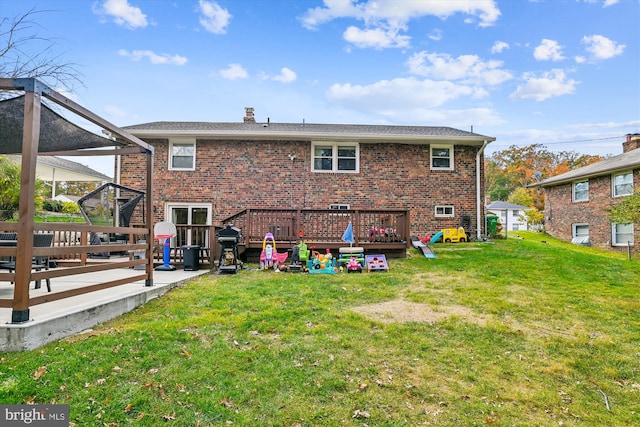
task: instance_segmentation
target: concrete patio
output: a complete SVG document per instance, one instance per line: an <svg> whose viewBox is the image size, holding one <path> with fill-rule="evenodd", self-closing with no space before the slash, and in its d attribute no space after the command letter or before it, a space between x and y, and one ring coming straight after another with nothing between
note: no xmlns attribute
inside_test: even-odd
<svg viewBox="0 0 640 427"><path fill-rule="evenodd" d="M186 271L179 269L173 271L154 271L153 286L144 286L143 280L77 296L37 305L30 307L30 320L20 324L11 324L12 309L8 308L0 308L0 352L31 350L53 341L79 333L128 312L141 305L164 294L183 283L197 276L208 274L211 270ZM139 275L140 271L132 269L118 269L51 279L52 293L58 292L102 282ZM0 298L12 298L14 290L13 285L6 282L0 282ZM44 280L40 289L35 289L32 282L30 286L30 298L48 293Z"/></svg>

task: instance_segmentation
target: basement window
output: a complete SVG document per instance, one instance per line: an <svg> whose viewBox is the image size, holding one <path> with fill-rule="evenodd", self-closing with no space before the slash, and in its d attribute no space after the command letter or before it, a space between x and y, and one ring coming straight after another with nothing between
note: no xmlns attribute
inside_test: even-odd
<svg viewBox="0 0 640 427"><path fill-rule="evenodd" d="M454 206L450 205L443 205L439 206L435 206L435 217L438 218L447 218L454 217Z"/></svg>
<svg viewBox="0 0 640 427"><path fill-rule="evenodd" d="M572 224L572 243L577 245L590 246L590 239L589 224Z"/></svg>
<svg viewBox="0 0 640 427"><path fill-rule="evenodd" d="M348 204L339 204L335 203L337 204L330 204L329 209L334 210L348 210L350 209L350 205Z"/></svg>

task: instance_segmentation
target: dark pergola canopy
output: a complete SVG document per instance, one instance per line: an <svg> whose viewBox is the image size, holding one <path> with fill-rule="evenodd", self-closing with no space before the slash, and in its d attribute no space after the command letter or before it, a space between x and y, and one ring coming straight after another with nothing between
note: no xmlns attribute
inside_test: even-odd
<svg viewBox="0 0 640 427"><path fill-rule="evenodd" d="M69 121L44 104L42 104L40 120L40 129L38 149L38 153L44 153L95 148L122 146L123 144L100 136L86 130ZM0 101L0 154L21 154L23 147L23 128L25 101L24 95Z"/></svg>

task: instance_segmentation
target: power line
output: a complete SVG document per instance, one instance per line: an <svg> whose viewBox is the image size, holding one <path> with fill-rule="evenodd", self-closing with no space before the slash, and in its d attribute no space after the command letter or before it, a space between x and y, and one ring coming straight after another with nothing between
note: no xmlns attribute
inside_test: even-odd
<svg viewBox="0 0 640 427"><path fill-rule="evenodd" d="M597 138L577 140L563 141L548 142L539 144L543 145L551 145L570 144L577 143L592 142L608 140L617 139L622 139L627 135L623 135L619 136L615 136L602 138ZM492 146L511 146L515 144L496 144Z"/></svg>

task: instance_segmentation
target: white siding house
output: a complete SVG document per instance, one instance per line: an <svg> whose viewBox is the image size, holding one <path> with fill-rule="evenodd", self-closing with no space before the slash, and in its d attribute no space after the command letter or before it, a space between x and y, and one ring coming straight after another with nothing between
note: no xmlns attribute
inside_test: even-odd
<svg viewBox="0 0 640 427"><path fill-rule="evenodd" d="M528 230L528 223L525 217L521 214L526 210L532 209L529 207L501 201L495 201L486 206L487 215L493 214L498 216L504 230L509 231Z"/></svg>

